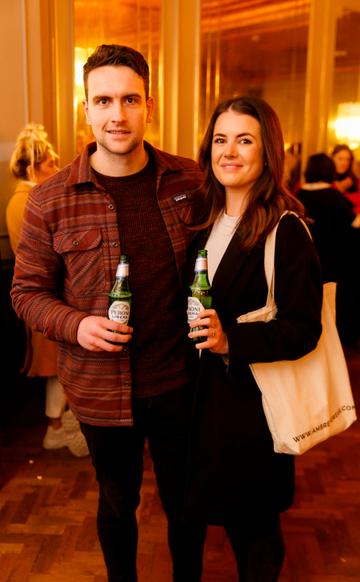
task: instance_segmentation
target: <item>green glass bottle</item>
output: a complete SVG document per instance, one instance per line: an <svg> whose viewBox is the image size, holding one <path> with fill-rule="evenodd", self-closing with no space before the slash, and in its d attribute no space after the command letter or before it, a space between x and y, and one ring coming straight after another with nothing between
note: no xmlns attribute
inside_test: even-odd
<svg viewBox="0 0 360 582"><path fill-rule="evenodd" d="M190 287L191 295L188 299L188 310L187 308L188 323L198 318L200 312L204 309L210 308L212 304L211 287L208 277L207 250L201 248L198 253L195 265L195 274L193 282ZM196 343L207 340L206 336L192 339ZM197 328L192 328L192 331L197 331L203 328L199 327Z"/></svg>
<svg viewBox="0 0 360 582"><path fill-rule="evenodd" d="M120 255L120 261L117 267L114 285L109 293L108 314L108 319L127 325L130 317L131 303L132 295L129 286L129 282L128 278L129 274L129 263L127 255Z"/></svg>

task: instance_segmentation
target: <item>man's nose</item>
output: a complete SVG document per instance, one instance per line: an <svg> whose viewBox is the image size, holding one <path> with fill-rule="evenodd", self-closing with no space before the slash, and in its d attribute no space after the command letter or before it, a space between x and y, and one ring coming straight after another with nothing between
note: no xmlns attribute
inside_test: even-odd
<svg viewBox="0 0 360 582"><path fill-rule="evenodd" d="M123 104L119 101L114 101L112 109L112 119L115 121L121 121L126 118L126 114L124 104Z"/></svg>

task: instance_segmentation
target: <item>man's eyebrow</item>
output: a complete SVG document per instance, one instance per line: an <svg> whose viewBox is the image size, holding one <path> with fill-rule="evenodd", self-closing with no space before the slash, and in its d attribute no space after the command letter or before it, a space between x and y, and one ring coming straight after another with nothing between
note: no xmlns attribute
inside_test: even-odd
<svg viewBox="0 0 360 582"><path fill-rule="evenodd" d="M94 101L102 99L109 99L110 97L109 95L103 94L96 94L92 96L92 100Z"/></svg>
<svg viewBox="0 0 360 582"><path fill-rule="evenodd" d="M104 93L100 94L101 93L97 94L94 94L92 98L93 100L106 98L107 99L111 99L115 96ZM134 92L135 93L124 94L126 95L121 95L121 99L134 98L142 98L142 96L140 93Z"/></svg>

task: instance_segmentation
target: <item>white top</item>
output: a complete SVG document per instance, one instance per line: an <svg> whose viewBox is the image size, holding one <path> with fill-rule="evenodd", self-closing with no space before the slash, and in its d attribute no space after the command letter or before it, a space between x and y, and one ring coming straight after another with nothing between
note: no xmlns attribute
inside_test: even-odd
<svg viewBox="0 0 360 582"><path fill-rule="evenodd" d="M208 277L211 285L215 274L215 273L222 258L232 238L238 222L239 218L238 216L230 216L223 212L218 217L213 226L205 247L208 252Z"/></svg>
<svg viewBox="0 0 360 582"><path fill-rule="evenodd" d="M329 183L323 182L316 182L312 183L305 183L301 185L301 189L306 190L312 191L315 190L327 189L332 187L333 186Z"/></svg>

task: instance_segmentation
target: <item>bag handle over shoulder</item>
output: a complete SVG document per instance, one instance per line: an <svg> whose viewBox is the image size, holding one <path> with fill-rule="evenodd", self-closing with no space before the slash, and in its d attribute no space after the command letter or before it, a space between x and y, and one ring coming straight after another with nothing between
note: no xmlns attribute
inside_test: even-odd
<svg viewBox="0 0 360 582"><path fill-rule="evenodd" d="M304 220L300 218L298 214L293 211L287 210L282 213L277 224L268 235L266 239L265 245L264 256L264 267L266 280L268 288L268 296L267 305L269 302L269 295L274 299L275 273L275 247L277 230L281 220L285 215L291 214L295 215L303 225L312 241L312 236L308 227Z"/></svg>
<svg viewBox="0 0 360 582"><path fill-rule="evenodd" d="M310 231L304 221L293 211L287 210L280 217L278 222L268 235L265 242L264 253L264 269L267 286L267 296L265 306L251 312L239 315L237 318L237 323L242 323L258 321L262 321L266 322L276 318L277 310L274 293L275 285L275 249L277 229L282 218L288 214L293 214L302 222L310 237L311 237Z"/></svg>

